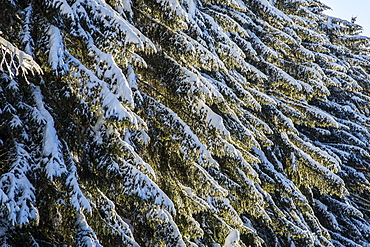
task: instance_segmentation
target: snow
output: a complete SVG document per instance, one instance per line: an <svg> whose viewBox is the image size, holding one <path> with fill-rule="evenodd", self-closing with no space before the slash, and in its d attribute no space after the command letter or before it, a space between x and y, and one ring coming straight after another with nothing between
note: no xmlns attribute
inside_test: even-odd
<svg viewBox="0 0 370 247"><path fill-rule="evenodd" d="M22 51L18 49L12 44L0 36L0 49L2 57L0 64L0 68L6 68L9 75L12 78L19 75L20 71L24 77L29 70L33 75L34 71L42 75L42 70L39 65L35 62L31 56ZM11 58L9 61L7 58L7 53ZM16 63L16 59L19 64L18 66ZM16 71L13 73L13 69Z"/></svg>
<svg viewBox="0 0 370 247"><path fill-rule="evenodd" d="M247 89L260 104L265 105L276 105L277 103L273 98L262 92L253 88L249 88Z"/></svg>
<svg viewBox="0 0 370 247"><path fill-rule="evenodd" d="M34 56L33 51L33 44L34 42L31 35L31 31L32 31L30 26L32 25L32 17L33 9L32 4L28 4L30 5L24 10L25 14L25 20L24 20L26 24L24 26L22 32L23 35L22 42L25 46L25 53L26 53L32 57Z"/></svg>
<svg viewBox="0 0 370 247"><path fill-rule="evenodd" d="M10 78L10 83L5 87L13 91L19 91L19 86L17 82L15 80L11 79Z"/></svg>
<svg viewBox="0 0 370 247"><path fill-rule="evenodd" d="M279 9L275 8L266 0L253 0L254 3L260 5L268 15L270 15L276 18L280 21L286 24L292 24L293 22L290 18L281 11Z"/></svg>
<svg viewBox="0 0 370 247"><path fill-rule="evenodd" d="M120 90L121 95L117 95L117 94L111 91L111 85L105 81L98 78L94 73L94 72L88 69L75 58L72 55L68 54L69 59L76 65L81 72L85 73L90 80L86 82L88 90L92 90L96 87L99 92L99 100L104 111L104 117L107 119L112 118L116 119L120 121L126 120L134 126L137 126L138 122L137 116L131 112L132 111L123 105L119 98L125 97L124 98L126 104L133 104L132 93L130 88L126 79L120 78L121 82L118 82L120 86L124 88L124 91ZM114 64L110 65L117 67L113 69L118 73L117 77L122 75L124 77L120 69ZM97 51L99 50L96 47L92 47ZM99 53L104 57L104 53L100 52Z"/></svg>
<svg viewBox="0 0 370 247"><path fill-rule="evenodd" d="M299 174L301 181L304 181L307 186L314 186L318 188L323 193L329 193L342 196L349 192L346 190L344 181L336 174L315 160L308 154L301 149L300 149L292 143L290 141L287 134L282 134L281 137L284 144L292 148L296 157L300 164ZM331 182L323 186L321 183L322 180ZM307 167L311 171L309 174L307 169Z"/></svg>
<svg viewBox="0 0 370 247"><path fill-rule="evenodd" d="M48 30L49 40L48 46L47 46L49 50L49 56L48 61L52 69L58 73L62 73L66 72L66 66L64 63L64 52L63 39L61 35L60 29L55 26L51 25L50 25Z"/></svg>
<svg viewBox="0 0 370 247"><path fill-rule="evenodd" d="M97 119L93 127L93 131L95 132L94 139L98 144L102 144L103 142L102 132L101 132L104 127L104 125L106 122L103 117L102 115L98 116L97 115Z"/></svg>
<svg viewBox="0 0 370 247"><path fill-rule="evenodd" d="M36 53L37 61L46 61L53 74L70 69L74 72L58 81L58 87L65 83L71 100L82 107L75 112L90 113L77 122L87 132L66 135L65 143L55 121L63 116L52 99L44 100L40 87L22 84L14 75L40 70L31 58L4 39L0 39L1 65L6 74L0 100L6 102L0 111L11 128L12 140L24 140L27 133L27 149L32 155L10 154L18 158L8 173L2 174L0 180L0 201L6 203L4 224L26 226L38 218L35 203L35 191L27 176L37 179L45 173L51 185L63 192L60 207L69 207L76 216L76 224L71 231L76 245L99 246L99 234L111 234L123 244L136 246L131 230L139 225L153 228L153 236L148 236L148 243L184 246L183 235L200 245L221 245L204 242L214 238L214 231L208 231L207 221L211 216L219 225L209 227L227 238L217 240L226 247L243 245L240 234L251 233L256 246L266 236L253 229L251 222L252 216L257 226L263 218L269 232L283 232L292 247L299 243L330 246L330 236L311 207L314 203L335 233L346 229L345 223L354 227L349 234L359 246L370 231L359 206L345 196L351 177L356 177L363 189L367 182L365 174L355 169L368 166L369 149L368 113L365 86L368 80L365 67L370 58L352 53L349 46L324 44L333 38L324 36L327 32L341 33L340 27L325 25L326 17L319 13L320 2L315 0L296 0L287 5L271 0L229 0L225 1L167 0L144 1L142 6L135 1L75 0L50 0L51 7L60 14L58 21L50 25L51 18L43 18L44 13L37 10L19 24L25 35L20 38L9 29L4 37L14 35L31 55L33 41L29 30L39 31L48 28L35 42L35 47L45 47ZM6 103L15 95L37 106L27 108ZM81 184L79 174L81 165L97 174L96 178L84 177ZM100 175L108 178L102 188L87 189ZM89 157L81 149L96 146L102 154ZM366 42L363 37L352 37L337 42ZM133 201L135 210L119 202L126 197ZM316 187L322 195L314 200L310 190ZM40 29L31 22L39 18L45 22ZM155 152L161 146L169 162ZM179 230L173 218L186 220ZM332 233L333 242L349 242ZM88 212L100 212L97 216L85 217ZM156 47L164 61L156 60ZM186 230L188 222L193 223L195 229ZM184 173L189 173L189 180L178 176ZM42 82L43 91L52 81ZM239 214L245 211L246 219L242 221ZM74 40L81 42L81 46L73 47ZM141 229L135 229L135 235L140 236ZM307 186L307 196L300 191ZM156 71L159 61L162 71ZM121 219L121 211L128 219ZM185 21L190 29L183 28ZM73 147L73 154L67 149Z"/></svg>
<svg viewBox="0 0 370 247"><path fill-rule="evenodd" d="M324 219L325 217L326 224L330 225L333 229L338 230L342 229L340 227L340 226L337 221L336 217L329 211L327 206L320 201L315 199L314 198L315 206L316 207L317 207L323 215Z"/></svg>
<svg viewBox="0 0 370 247"><path fill-rule="evenodd" d="M146 100L149 106L146 110L150 111L146 114L150 117L153 115L160 114L164 118L159 120L163 121L160 123L176 133L181 135L183 140L181 148L180 146L180 151L190 157L194 159L201 165L205 167L211 166L218 167L217 162L213 159L211 154L205 145L200 141L198 137L184 121L175 113L170 109L166 107L147 95L142 94L144 100Z"/></svg>
<svg viewBox="0 0 370 247"><path fill-rule="evenodd" d="M77 171L77 169L74 163L72 163L69 168L69 174L67 178L66 179L66 183L70 190L70 200L71 204L75 209L78 212L82 212L82 210L85 210L90 213L91 211L91 207L90 203L86 197L83 193L78 182Z"/></svg>
<svg viewBox="0 0 370 247"><path fill-rule="evenodd" d="M135 123L136 123L135 119L128 111L125 107L122 106L121 102L118 98L118 96L111 91L108 87L106 83L102 83L101 86L102 87L101 91L102 105L104 109L105 107L105 117L107 118L111 117L116 118L119 120L129 119L130 122Z"/></svg>
<svg viewBox="0 0 370 247"><path fill-rule="evenodd" d="M112 54L106 53L98 49L95 45L91 45L88 49L96 55L95 59L97 63L107 63L102 70L99 65L97 68L97 75L102 75L111 83L107 83L107 84L116 97L125 103L133 105L132 92L130 88L129 84L125 76L122 71L118 66Z"/></svg>
<svg viewBox="0 0 370 247"><path fill-rule="evenodd" d="M95 247L103 247L99 242L99 241L95 233L91 228L86 220L86 219L85 215L81 214L77 214L76 217L75 225L77 229L76 237L76 241L78 246Z"/></svg>
<svg viewBox="0 0 370 247"><path fill-rule="evenodd" d="M196 4L195 4L194 0L186 0L188 5L188 15L189 19L191 19L195 17L196 8Z"/></svg>
<svg viewBox="0 0 370 247"><path fill-rule="evenodd" d="M136 90L134 91L138 90L137 80L137 76L134 71L133 66L130 64L128 64L127 69L127 81L131 90Z"/></svg>
<svg viewBox="0 0 370 247"><path fill-rule="evenodd" d="M134 163L134 164L140 171L149 176L154 180L156 180L156 176L154 171L152 167L147 163L145 162L141 156L137 153L132 145L131 140L130 141L131 134L129 129L125 129L126 134L125 132L124 140L120 139L119 144L125 151L128 155L132 156L128 159L130 159L130 161ZM140 130L140 135L146 135L145 131L144 130Z"/></svg>
<svg viewBox="0 0 370 247"><path fill-rule="evenodd" d="M121 1L122 7L123 5L123 10L129 13L129 17L131 17L132 18L134 14L133 13L131 6L132 3L131 0L127 1Z"/></svg>
<svg viewBox="0 0 370 247"><path fill-rule="evenodd" d="M132 222L128 219L123 219L117 212L115 208L115 203L109 199L106 195L98 189L98 193L100 197L99 202L97 206L100 211L105 212L101 216L103 217L106 223L106 227L110 227L110 234L115 235L120 235L122 242L125 246L140 247L136 242L133 237L133 226L129 223Z"/></svg>
<svg viewBox="0 0 370 247"><path fill-rule="evenodd" d="M160 3L166 10L167 11L171 13L175 18L180 18L184 20L186 20L187 15L186 13L180 4L178 0L156 0L156 2Z"/></svg>
<svg viewBox="0 0 370 247"><path fill-rule="evenodd" d="M10 122L10 127L13 129L19 127L23 125L22 122L17 115L13 115L13 117L11 121Z"/></svg>
<svg viewBox="0 0 370 247"><path fill-rule="evenodd" d="M9 225L13 226L17 225L21 227L28 224L33 220L38 221L39 217L38 212L34 205L36 200L34 192L35 188L28 179L26 175L31 170L30 157L29 153L24 149L24 145L17 143L15 145L16 150L15 155L16 159L12 162L10 171L1 175L0 180L0 204L8 209L2 213L3 217L7 219Z"/></svg>
<svg viewBox="0 0 370 247"><path fill-rule="evenodd" d="M146 216L148 220L155 220L160 222L162 226L161 225L161 230L165 231L167 235L164 241L166 241L166 238L170 239L174 239L168 243L167 242L167 246L171 245L181 247L186 247L186 245L180 232L170 213L167 210L158 207L151 209L146 215ZM177 241L175 242L177 243L173 243L173 240Z"/></svg>
<svg viewBox="0 0 370 247"><path fill-rule="evenodd" d="M127 162L124 166L123 173L125 177L123 184L123 192L131 195L135 195L139 197L144 200L152 200L155 205L161 206L167 208L167 210L176 215L176 210L174 205L170 198L159 188L157 184L146 175L138 170L137 168Z"/></svg>
<svg viewBox="0 0 370 247"><path fill-rule="evenodd" d="M302 86L291 76L283 70L280 68L271 63L267 62L266 63L266 69L270 75L272 80L273 78L277 83L278 84L274 87L280 87L289 90L289 94L290 93L292 92L297 93L302 90Z"/></svg>
<svg viewBox="0 0 370 247"><path fill-rule="evenodd" d="M232 230L231 230L225 240L223 247L234 247L238 246L238 242L240 241L240 234L238 230L234 229Z"/></svg>
<svg viewBox="0 0 370 247"><path fill-rule="evenodd" d="M218 183L211 175L208 171L196 163L193 163L193 165L198 174L199 178L200 176L202 181L203 186L205 186L209 189L208 190L210 196L215 196L220 197L218 196L226 197L226 196L228 193L229 192L220 185Z"/></svg>
<svg viewBox="0 0 370 247"><path fill-rule="evenodd" d="M66 0L52 0L50 1L52 6L59 9L60 13L67 16L73 20L74 18L74 16L71 8Z"/></svg>
<svg viewBox="0 0 370 247"><path fill-rule="evenodd" d="M193 197L194 197L194 193L192 189L190 187L182 186L182 188L186 193L188 196Z"/></svg>
<svg viewBox="0 0 370 247"><path fill-rule="evenodd" d="M116 37L121 38L125 45L135 44L139 48L149 48L155 51L155 47L153 43L147 38L137 29L121 16L109 5L104 1L96 0L89 2L89 7L94 9L96 14L95 18L99 21L103 22L104 26L114 28L115 32L109 32L111 36L108 35L107 39L111 39L119 33L123 33L125 37ZM92 22L91 25L95 25ZM78 16L78 13L75 14ZM105 31L103 27L103 31Z"/></svg>
<svg viewBox="0 0 370 247"><path fill-rule="evenodd" d="M47 176L50 180L53 180L53 177L58 177L67 172L64 162L63 156L60 150L60 144L56 130L54 126L54 120L50 113L46 110L44 105L43 98L40 88L38 86L34 86L33 91L33 97L35 101L38 111L45 121L45 126L43 132L43 150L44 162L46 163L45 167L45 171Z"/></svg>
<svg viewBox="0 0 370 247"><path fill-rule="evenodd" d="M217 130L224 136L227 138L230 138L230 133L226 128L224 125L223 120L220 116L212 111L203 101L200 100L194 104L194 107L198 114L202 116L203 115L205 119L204 119L206 123L213 127Z"/></svg>

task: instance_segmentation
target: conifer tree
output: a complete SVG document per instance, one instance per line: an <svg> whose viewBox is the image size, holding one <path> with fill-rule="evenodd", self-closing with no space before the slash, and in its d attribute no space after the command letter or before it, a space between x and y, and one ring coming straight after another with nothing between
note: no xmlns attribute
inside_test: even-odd
<svg viewBox="0 0 370 247"><path fill-rule="evenodd" d="M327 16L323 11L329 7L319 0L217 0L135 0L129 1L109 0L33 0L26 2L19 0L2 0L0 28L0 203L0 242L2 246L16 246L23 242L28 246L337 246L367 246L370 242L370 182L370 90L370 38L361 35L361 26L349 21Z"/></svg>

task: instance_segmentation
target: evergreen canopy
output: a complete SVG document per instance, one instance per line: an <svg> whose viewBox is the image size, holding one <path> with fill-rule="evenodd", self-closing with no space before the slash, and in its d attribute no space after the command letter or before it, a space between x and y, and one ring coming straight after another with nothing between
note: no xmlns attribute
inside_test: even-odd
<svg viewBox="0 0 370 247"><path fill-rule="evenodd" d="M323 14L329 7L318 0L8 0L0 1L0 246L311 246L370 246L370 38L360 35L362 28L357 24Z"/></svg>

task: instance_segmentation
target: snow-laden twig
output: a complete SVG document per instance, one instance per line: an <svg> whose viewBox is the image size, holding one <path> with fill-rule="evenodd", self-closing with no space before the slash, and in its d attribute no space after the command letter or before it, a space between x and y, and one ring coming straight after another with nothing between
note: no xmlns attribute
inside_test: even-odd
<svg viewBox="0 0 370 247"><path fill-rule="evenodd" d="M35 62L31 56L22 51L17 48L11 43L0 36L0 67L6 70L11 78L20 75L20 72L24 76L30 71L33 76L34 72L42 75L42 70L39 65Z"/></svg>

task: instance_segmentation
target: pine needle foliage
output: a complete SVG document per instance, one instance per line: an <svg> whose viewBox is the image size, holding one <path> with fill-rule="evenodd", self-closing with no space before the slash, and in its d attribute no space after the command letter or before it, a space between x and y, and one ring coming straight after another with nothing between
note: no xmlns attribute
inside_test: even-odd
<svg viewBox="0 0 370 247"><path fill-rule="evenodd" d="M323 11L329 7L319 0L133 0L129 1L111 0L1 0L0 16L0 246L7 246L93 246L368 246L370 242L370 55L370 38L361 35L361 26L349 21L327 16Z"/></svg>

